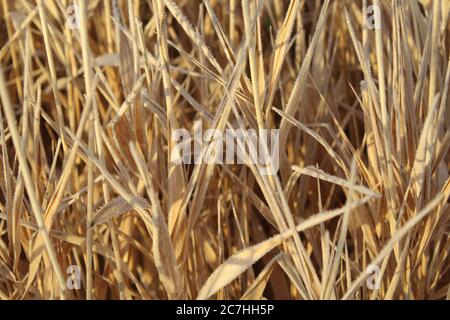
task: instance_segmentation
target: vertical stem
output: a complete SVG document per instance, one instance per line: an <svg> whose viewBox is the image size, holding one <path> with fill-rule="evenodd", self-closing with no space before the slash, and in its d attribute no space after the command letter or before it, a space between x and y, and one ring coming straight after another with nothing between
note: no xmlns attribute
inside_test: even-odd
<svg viewBox="0 0 450 320"><path fill-rule="evenodd" d="M90 90L92 86L92 75L91 58L88 41L87 20L88 16L87 13L86 0L79 0L78 3L80 10L80 33L83 63L83 67L86 90ZM119 288L120 299L125 299L123 279L121 268L119 246L118 247L114 223L111 221L109 224L111 235L111 237L117 270L116 275ZM95 134L95 141L99 158L102 164L104 163L103 149L99 124L99 119L98 110L95 101L95 96L93 101L94 105L93 111ZM106 204L109 200L109 190L107 184L103 181L103 193Z"/></svg>
<svg viewBox="0 0 450 320"><path fill-rule="evenodd" d="M385 148L385 162L388 176L387 179L388 180L387 187L390 200L390 209L394 212L395 209L393 184L394 178L392 167L392 154L390 120L387 109L386 89L384 57L382 39L382 24L379 20L380 27L375 29L376 52L378 67L378 73L379 89L381 113L382 131ZM373 1L377 7L381 9L380 1L378 0ZM381 17L378 17L381 21Z"/></svg>
<svg viewBox="0 0 450 320"><path fill-rule="evenodd" d="M92 300L92 286L93 282L92 273L92 259L93 255L92 250L92 228L93 206L94 181L93 174L93 163L91 158L89 158L87 166L88 174L88 182L87 205L86 244L86 300ZM92 150L94 149L94 119L92 113L91 115L89 133L89 149Z"/></svg>

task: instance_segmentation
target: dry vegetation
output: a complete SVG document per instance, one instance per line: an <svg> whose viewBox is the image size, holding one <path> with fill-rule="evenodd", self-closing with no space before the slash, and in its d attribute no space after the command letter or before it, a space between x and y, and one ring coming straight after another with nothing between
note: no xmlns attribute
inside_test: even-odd
<svg viewBox="0 0 450 320"><path fill-rule="evenodd" d="M79 7L78 29L70 29L72 0L1 0L0 97L0 298L5 299L242 299L444 299L450 297L450 174L450 95L450 3L446 0L337 0L315 1L211 0L197 1L149 0L73 0ZM204 128L265 128L280 129L280 169L277 175L262 175L254 165L174 164L171 158L173 129L192 128L195 120L202 120ZM365 9L373 4L381 7L382 29L367 28ZM82 268L81 290L69 290L66 285L70 264ZM366 269L372 264L380 266L380 290L369 290Z"/></svg>

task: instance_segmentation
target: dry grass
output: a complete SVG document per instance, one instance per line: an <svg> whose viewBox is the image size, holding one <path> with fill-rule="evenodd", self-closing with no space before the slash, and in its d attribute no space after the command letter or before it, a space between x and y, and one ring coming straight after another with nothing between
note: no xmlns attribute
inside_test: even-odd
<svg viewBox="0 0 450 320"><path fill-rule="evenodd" d="M149 0L1 0L0 5L0 100L0 299L14 299L438 299L450 299L450 153L450 3L445 0L331 0L319 1L209 0L197 1ZM277 175L263 175L255 165L175 164L171 134L177 128L192 129L198 119L204 128L280 129L280 169ZM382 29L368 29L366 9L370 5L380 6ZM81 289L67 288L67 268L73 264L81 268ZM368 285L371 265L380 266L380 288L372 291ZM80 13L76 30L68 27L71 12L66 9L75 3Z"/></svg>

